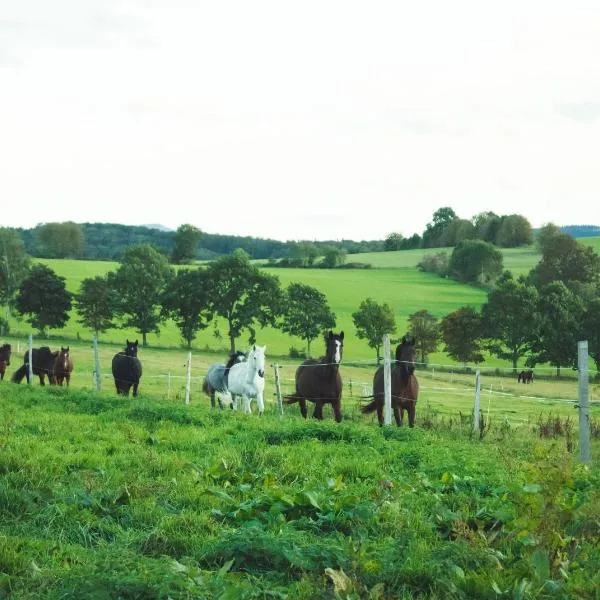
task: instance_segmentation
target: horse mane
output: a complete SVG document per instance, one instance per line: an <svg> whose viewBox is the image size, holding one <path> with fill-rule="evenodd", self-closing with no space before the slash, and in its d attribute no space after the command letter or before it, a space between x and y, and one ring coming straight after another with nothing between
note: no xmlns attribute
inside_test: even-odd
<svg viewBox="0 0 600 600"><path fill-rule="evenodd" d="M247 354L241 351L237 351L230 354L228 361L225 366L226 372L235 364L239 362L243 362L247 358Z"/></svg>

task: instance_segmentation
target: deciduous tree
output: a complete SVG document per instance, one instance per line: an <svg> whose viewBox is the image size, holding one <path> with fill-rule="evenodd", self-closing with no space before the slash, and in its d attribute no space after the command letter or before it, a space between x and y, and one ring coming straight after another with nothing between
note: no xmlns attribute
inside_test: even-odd
<svg viewBox="0 0 600 600"><path fill-rule="evenodd" d="M500 275L502 271L503 257L501 251L493 245L481 240L465 240L457 245L454 249L450 258L449 270L452 275L460 281L465 282L474 282L479 281L482 283L492 281Z"/></svg>
<svg viewBox="0 0 600 600"><path fill-rule="evenodd" d="M175 264L182 264L191 263L195 260L198 244L202 236L202 232L197 228L190 224L183 224L178 227L173 239L173 248L171 256L171 262Z"/></svg>
<svg viewBox="0 0 600 600"><path fill-rule="evenodd" d="M369 347L375 349L378 364L381 359L380 352L384 334L391 334L396 332L396 326L395 317L393 311L387 303L379 304L371 298L367 298L360 303L359 310L352 314L352 318L357 331L357 335L359 339L366 339Z"/></svg>
<svg viewBox="0 0 600 600"><path fill-rule="evenodd" d="M426 363L428 355L437 351L440 338L440 325L437 317L428 311L424 309L410 315L408 319L410 333L416 338L415 348L420 358L420 363Z"/></svg>
<svg viewBox="0 0 600 600"><path fill-rule="evenodd" d="M443 317L441 324L442 339L445 344L444 351L448 353L451 358L464 364L471 362L476 363L483 362L484 358L481 350L483 334L481 315L472 307L468 306L464 306Z"/></svg>
<svg viewBox="0 0 600 600"><path fill-rule="evenodd" d="M79 322L93 331L96 336L112 328L116 327L114 320L115 313L118 312L118 297L115 289L110 284L107 276L97 276L82 280L78 293L75 297L77 311L79 315Z"/></svg>
<svg viewBox="0 0 600 600"><path fill-rule="evenodd" d="M17 232L11 229L2 227L0 230L0 303L5 306L7 319L10 315L10 308L14 305L15 297L21 283L28 273L30 266L30 258L26 253L23 241Z"/></svg>
<svg viewBox="0 0 600 600"><path fill-rule="evenodd" d="M38 252L40 256L51 258L79 258L83 255L85 247L85 242L83 228L78 224L71 221L66 222L57 222L41 224L36 229L36 235L38 243Z"/></svg>

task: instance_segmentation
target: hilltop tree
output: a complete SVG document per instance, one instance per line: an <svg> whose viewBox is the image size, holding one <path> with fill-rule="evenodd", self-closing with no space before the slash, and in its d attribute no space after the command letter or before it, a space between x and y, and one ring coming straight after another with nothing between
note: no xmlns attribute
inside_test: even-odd
<svg viewBox="0 0 600 600"><path fill-rule="evenodd" d="M173 248L171 256L171 262L175 264L185 264L195 261L198 244L202 236L202 232L194 226L189 224L183 224L178 227L173 239Z"/></svg>
<svg viewBox="0 0 600 600"><path fill-rule="evenodd" d="M299 242L292 244L290 252L290 256L293 263L303 267L308 267L313 266L320 253L319 249L314 243L308 242Z"/></svg>
<svg viewBox="0 0 600 600"><path fill-rule="evenodd" d="M524 278L514 279L510 271L505 271L496 283L495 288L488 293L487 302L483 305L482 310L484 333L489 351L502 360L510 360L516 372L518 360L529 352L538 335L539 329L538 302L539 297L536 288L526 282Z"/></svg>
<svg viewBox="0 0 600 600"><path fill-rule="evenodd" d="M379 304L370 297L360 303L359 310L352 314L352 318L357 331L357 335L359 339L366 339L369 347L375 349L378 365L381 359L380 352L384 334L391 334L396 332L396 326L395 317L393 311L387 303Z"/></svg>
<svg viewBox="0 0 600 600"><path fill-rule="evenodd" d="M562 233L559 227L552 223L546 223L539 229L535 237L535 242L538 249L542 254L546 251L546 249L554 238Z"/></svg>
<svg viewBox="0 0 600 600"><path fill-rule="evenodd" d="M163 316L173 319L180 331L182 338L190 349L198 331L207 328L213 317L211 306L211 299L213 283L206 269L180 269L174 279L164 290L160 300Z"/></svg>
<svg viewBox="0 0 600 600"><path fill-rule="evenodd" d="M481 349L483 332L481 315L473 308L469 306L464 306L445 316L441 322L441 327L442 339L445 344L444 351L448 353L451 358L466 365L468 362L476 363L483 362L484 358Z"/></svg>
<svg viewBox="0 0 600 600"><path fill-rule="evenodd" d="M450 258L449 270L459 281L466 282L474 282L478 281L485 283L494 280L502 273L503 256L501 251L493 245L481 240L465 240L457 245L454 249Z"/></svg>
<svg viewBox="0 0 600 600"><path fill-rule="evenodd" d="M501 224L501 217L493 212L489 211L482 212L474 216L472 220L475 230L475 235L477 238L492 244L496 243L497 234Z"/></svg>
<svg viewBox="0 0 600 600"><path fill-rule="evenodd" d="M449 223L440 239L440 245L445 246L455 246L465 240L474 239L476 236L474 227L471 221L465 219L455 218Z"/></svg>
<svg viewBox="0 0 600 600"><path fill-rule="evenodd" d="M423 248L439 246L442 242L443 235L449 226L457 217L457 216L453 209L449 207L442 207L434 212L432 222L427 225L422 237Z"/></svg>
<svg viewBox="0 0 600 600"><path fill-rule="evenodd" d="M72 306L71 295L65 288L65 278L59 276L48 266L41 264L34 264L28 276L23 279L19 288L16 299L16 308L21 315L28 315L27 321L45 337L48 328L63 328L69 319L69 312Z"/></svg>
<svg viewBox="0 0 600 600"><path fill-rule="evenodd" d="M237 248L230 256L223 257L208 265L207 269L213 285L213 295L211 305L213 312L226 320L228 329L227 333L230 343L230 351L235 353L235 341L244 329L249 330L251 343L255 338L257 324L263 327L275 324L281 310L281 302L282 294L278 278L262 272L259 268L251 264L247 253Z"/></svg>
<svg viewBox="0 0 600 600"><path fill-rule="evenodd" d="M321 265L325 268L335 268L345 263L346 256L346 251L344 248L340 248L333 246L329 246L324 249L324 257Z"/></svg>
<svg viewBox="0 0 600 600"><path fill-rule="evenodd" d="M28 273L30 266L30 259L25 250L24 244L18 233L12 229L1 227L0 230L0 303L5 306L7 319L10 315L10 308L14 305L15 297L21 283Z"/></svg>
<svg viewBox="0 0 600 600"><path fill-rule="evenodd" d="M410 315L408 319L409 331L416 339L415 348L420 357L420 362L426 364L428 354L436 352L438 347L440 336L440 325L438 319L428 311L424 309Z"/></svg>
<svg viewBox="0 0 600 600"><path fill-rule="evenodd" d="M40 256L51 258L79 258L83 255L85 247L85 240L82 226L69 220L68 222L55 222L38 225L36 229L36 235L38 243L38 252Z"/></svg>
<svg viewBox="0 0 600 600"><path fill-rule="evenodd" d="M394 251L401 250L403 247L404 239L401 233L394 232L396 233L391 233L387 235L384 241L384 251Z"/></svg>
<svg viewBox="0 0 600 600"><path fill-rule="evenodd" d="M533 231L531 225L527 219L521 215L515 214L503 216L497 233L495 241L496 245L503 247L517 247L531 244L533 240Z"/></svg>
<svg viewBox="0 0 600 600"><path fill-rule="evenodd" d="M310 357L310 346L312 341L325 331L335 327L335 315L329 308L326 296L314 287L300 283L291 283L285 292L284 297L281 329L285 332L298 337L306 342L306 356Z"/></svg>
<svg viewBox="0 0 600 600"><path fill-rule="evenodd" d="M118 300L117 292L110 284L107 276L97 276L82 280L78 293L75 297L77 311L80 317L78 320L86 327L92 330L96 336L116 326L113 321L114 315L117 310Z"/></svg>
<svg viewBox="0 0 600 600"><path fill-rule="evenodd" d="M165 256L148 244L133 245L125 251L119 267L115 273L109 274L109 283L117 293L118 298L117 313L124 318L123 327L133 328L142 335L142 345L147 346L147 334L152 332L159 333L159 326L165 318L160 311L160 304L162 293L173 277L173 272Z"/></svg>

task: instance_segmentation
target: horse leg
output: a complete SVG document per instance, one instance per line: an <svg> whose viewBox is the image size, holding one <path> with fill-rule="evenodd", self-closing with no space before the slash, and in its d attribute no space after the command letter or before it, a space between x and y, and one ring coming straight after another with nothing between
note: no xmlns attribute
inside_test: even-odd
<svg viewBox="0 0 600 600"><path fill-rule="evenodd" d="M210 398L211 408L215 409L215 393L214 389L211 388L210 394ZM223 407L220 396L219 397L218 401L221 409Z"/></svg>
<svg viewBox="0 0 600 600"><path fill-rule="evenodd" d="M340 399L333 401L332 403L332 407L334 414L335 421L339 423L340 422L342 421L341 407L341 403Z"/></svg>
<svg viewBox="0 0 600 600"><path fill-rule="evenodd" d="M315 406L314 410L313 417L319 420L323 420L322 408L323 410L323 402L321 401L315 401Z"/></svg>
<svg viewBox="0 0 600 600"><path fill-rule="evenodd" d="M264 407L265 409L264 402L263 392L258 392L256 398L258 410L258 414L261 415L264 413Z"/></svg>
<svg viewBox="0 0 600 600"><path fill-rule="evenodd" d="M414 426L415 420L416 406L416 402L414 401L409 401L407 407L408 416L409 422L409 427L413 428Z"/></svg>
<svg viewBox="0 0 600 600"><path fill-rule="evenodd" d="M307 416L307 409L306 400L305 398L301 398L297 401L299 401L300 409L302 415L306 420Z"/></svg>
<svg viewBox="0 0 600 600"><path fill-rule="evenodd" d="M67 374L65 378L66 382L66 386L69 387L70 383L70 374Z"/></svg>
<svg viewBox="0 0 600 600"><path fill-rule="evenodd" d="M376 407L378 420L379 426L383 426L384 424L383 405L379 401Z"/></svg>
<svg viewBox="0 0 600 600"><path fill-rule="evenodd" d="M249 414L251 414L251 398L244 394L242 397L243 412Z"/></svg>
<svg viewBox="0 0 600 600"><path fill-rule="evenodd" d="M396 422L396 424L399 428L402 424L402 412L401 405L398 403L394 403L393 408L394 417Z"/></svg>
<svg viewBox="0 0 600 600"><path fill-rule="evenodd" d="M132 393L133 397L137 397L138 389L139 382L137 381L133 383L133 389Z"/></svg>

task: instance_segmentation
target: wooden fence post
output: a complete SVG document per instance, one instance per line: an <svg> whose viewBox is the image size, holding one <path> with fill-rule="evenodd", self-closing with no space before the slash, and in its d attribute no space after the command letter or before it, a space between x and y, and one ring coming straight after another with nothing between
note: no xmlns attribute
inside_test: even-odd
<svg viewBox="0 0 600 600"><path fill-rule="evenodd" d="M276 393L278 409L280 416L283 416L283 404L280 383L279 371L279 367L278 363L273 365L274 370L274 374Z"/></svg>
<svg viewBox="0 0 600 600"><path fill-rule="evenodd" d="M28 341L28 383L33 385L33 374L32 361L33 363L32 355L32 351L33 341L32 334L29 334Z"/></svg>
<svg viewBox="0 0 600 600"><path fill-rule="evenodd" d="M185 404L188 405L190 401L190 396L191 374L191 361L192 353L190 352L188 353L187 368L186 376L185 399Z"/></svg>
<svg viewBox="0 0 600 600"><path fill-rule="evenodd" d="M98 341L96 335L93 335L94 366L95 383L96 391L99 392L101 391L101 377L99 356L98 345Z"/></svg>
<svg viewBox="0 0 600 600"><path fill-rule="evenodd" d="M384 425L391 425L391 370L390 347L390 339L389 334L384 334L383 340L384 352Z"/></svg>
<svg viewBox="0 0 600 600"><path fill-rule="evenodd" d="M480 372L479 368L476 372L475 381L475 397L473 415L473 429L476 433L479 429L480 423L479 424L480 418Z"/></svg>
<svg viewBox="0 0 600 600"><path fill-rule="evenodd" d="M578 369L579 391L579 428L580 450L580 459L585 464L589 463L590 457L589 445L590 435L589 410L588 398L589 392L588 357L588 341L578 341Z"/></svg>

